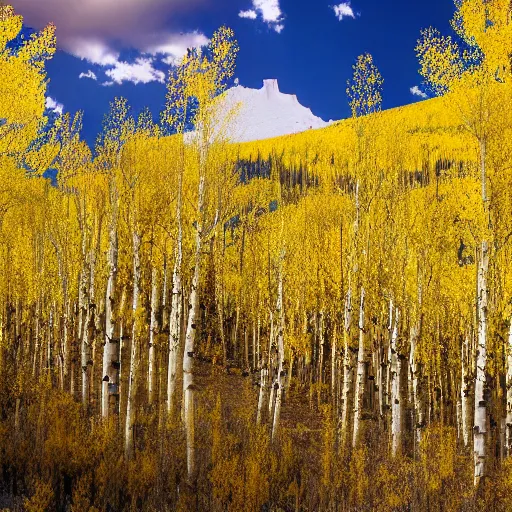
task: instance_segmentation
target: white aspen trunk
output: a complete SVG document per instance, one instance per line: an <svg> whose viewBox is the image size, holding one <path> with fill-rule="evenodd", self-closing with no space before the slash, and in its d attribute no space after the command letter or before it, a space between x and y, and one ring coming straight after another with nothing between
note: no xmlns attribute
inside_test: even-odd
<svg viewBox="0 0 512 512"><path fill-rule="evenodd" d="M168 374L167 395L167 413L170 415L174 413L177 365L180 344L181 332L182 303L181 280L182 243L181 232L178 238L175 263L173 273L173 283L171 303L169 342Z"/></svg>
<svg viewBox="0 0 512 512"><path fill-rule="evenodd" d="M163 271L162 294L161 306L162 310L162 323L161 327L164 332L167 329L168 325L168 296L167 298L168 290L168 275L167 260L167 256L165 253L164 258Z"/></svg>
<svg viewBox="0 0 512 512"><path fill-rule="evenodd" d="M277 337L278 345L278 370L276 382L277 384L272 433L272 440L275 440L279 428L283 389L284 385L284 360L285 356L284 341L285 320L284 315L283 290L283 268L284 252L283 250L280 259L278 291L277 312L279 319L279 325Z"/></svg>
<svg viewBox="0 0 512 512"><path fill-rule="evenodd" d="M116 215L114 212L109 231L109 248L107 262L109 272L108 276L105 300L105 337L103 357L102 384L102 418L107 419L109 415L109 408L110 396L118 396L119 375L118 377L120 357L119 349L120 345L120 340L115 339L114 309L116 301L115 295L116 291L117 268L118 254L118 244Z"/></svg>
<svg viewBox="0 0 512 512"><path fill-rule="evenodd" d="M342 405L341 418L341 442L343 446L345 443L348 426L349 408L349 397L352 384L352 361L351 352L349 344L350 329L352 321L351 289L349 288L345 302L344 321L344 346L343 369Z"/></svg>
<svg viewBox="0 0 512 512"><path fill-rule="evenodd" d="M157 333L158 328L157 319L158 295L158 274L157 270L154 266L152 269L152 283L151 302L149 341L148 366L148 401L149 405L153 404L155 396L156 374L155 364L156 352L154 344L155 336Z"/></svg>
<svg viewBox="0 0 512 512"><path fill-rule="evenodd" d="M172 280L172 286L171 308L169 322L169 348L168 363L167 386L167 413L170 417L174 412L177 364L181 337L182 315L182 292L181 277L182 255L182 242L183 238L182 229L182 170L180 170L178 188L178 193L176 213L178 233L175 254L175 259Z"/></svg>
<svg viewBox="0 0 512 512"><path fill-rule="evenodd" d="M193 275L189 300L189 313L185 338L185 343L183 359L183 414L185 426L186 438L187 460L187 471L189 482L193 481L196 473L195 460L195 430L194 416L195 412L194 399L194 382L193 367L195 343L196 325L196 318L198 299L198 293L201 265L202 235L201 230L202 228L198 219L196 226L196 238L194 274ZM197 212L199 216L202 214L204 197L205 179L204 175L201 175L199 184L198 205Z"/></svg>
<svg viewBox="0 0 512 512"><path fill-rule="evenodd" d="M466 335L462 344L461 365L461 390L460 394L461 410L461 421L462 437L464 445L467 449L470 441L471 419L470 394L471 390L470 373L470 368L468 368L470 349L468 335Z"/></svg>
<svg viewBox="0 0 512 512"><path fill-rule="evenodd" d="M486 391L486 367L487 313L488 299L487 282L488 266L489 262L488 255L488 245L485 240L481 246L481 260L479 264L478 283L478 343L475 388L474 434L474 485L478 486L485 473L487 425L487 411L485 391Z"/></svg>
<svg viewBox="0 0 512 512"><path fill-rule="evenodd" d="M118 391L117 412L119 416L119 424L122 425L125 418L122 417L125 411L125 407L122 399L125 392L124 388L126 387L124 382L125 376L125 369L123 365L123 354L125 330L124 328L125 322L125 317L126 291L126 287L123 287L120 304L118 309L119 327L119 360L118 381L119 387Z"/></svg>
<svg viewBox="0 0 512 512"><path fill-rule="evenodd" d="M388 326L389 338L386 366L384 406L385 413L386 417L386 425L389 425L389 413L392 409L391 400L391 392L392 380L391 376L392 364L392 346L391 342L393 334L393 314L394 308L393 301L394 300L390 299L389 310L389 322Z"/></svg>
<svg viewBox="0 0 512 512"><path fill-rule="evenodd" d="M355 448L358 442L361 416L363 405L363 400L365 389L365 366L364 341L365 335L364 330L365 318L364 314L365 302L365 291L363 287L361 287L361 295L359 315L359 341L357 367L357 374L355 386L354 401L354 423L352 445Z"/></svg>
<svg viewBox="0 0 512 512"><path fill-rule="evenodd" d="M47 367L49 371L50 381L53 381L53 371L54 367L53 360L53 338L54 316L54 311L55 303L52 303L52 306L50 307L48 327L47 346Z"/></svg>
<svg viewBox="0 0 512 512"><path fill-rule="evenodd" d="M402 422L401 413L400 379L401 373L401 361L398 355L397 347L399 316L399 311L396 307L395 312L394 325L391 340L391 378L392 382L391 387L392 413L392 426L391 430L392 438L392 456L394 457L401 452L401 423Z"/></svg>
<svg viewBox="0 0 512 512"><path fill-rule="evenodd" d="M134 452L134 434L133 429L134 425L135 401L135 393L137 385L138 350L139 318L140 314L139 309L140 283L141 274L140 255L141 236L134 227L133 236L133 295L132 310L133 320L131 340L131 348L129 372L127 400L125 427L125 455L127 459L132 459Z"/></svg>
<svg viewBox="0 0 512 512"><path fill-rule="evenodd" d="M252 367L255 371L258 367L258 364L256 355L257 353L256 345L257 343L256 319L253 316L252 329L253 333L252 340Z"/></svg>
<svg viewBox="0 0 512 512"><path fill-rule="evenodd" d="M32 367L32 375L35 379L38 374L37 371L38 370L37 365L37 357L39 352L40 340L40 330L39 332L40 324L40 308L41 310L40 301L39 297L36 304L35 312L34 325L34 349Z"/></svg>
<svg viewBox="0 0 512 512"><path fill-rule="evenodd" d="M474 434L474 486L478 486L486 471L485 463L486 459L487 417L486 395L487 331L487 319L488 297L487 280L489 261L489 250L487 241L482 241L477 283L477 318L478 324L475 383ZM486 139L480 139L480 162L482 196L482 200L486 214L490 211L487 202L486 169Z"/></svg>
<svg viewBox="0 0 512 512"><path fill-rule="evenodd" d="M62 329L63 333L63 381L64 389L68 386L69 381L70 367L70 352L71 354L69 339L69 329L70 307L70 302L68 297L67 288L66 284L66 290L64 302L63 307L63 325ZM72 393L72 387L68 390Z"/></svg>
<svg viewBox="0 0 512 512"><path fill-rule="evenodd" d="M94 388L99 388L99 379L94 380L94 368L96 349L96 319L99 315L98 306L96 303L95 286L96 264L96 256L97 252L93 245L90 250L89 263L89 274L88 303L86 318L86 324L84 327L87 331L87 352L88 356L87 369L87 380L89 387L88 392L88 399L90 404L98 398ZM98 231L98 244L101 237L100 228Z"/></svg>
<svg viewBox="0 0 512 512"><path fill-rule="evenodd" d="M413 423L415 430L415 438L416 450L419 450L422 437L422 433L424 424L424 408L422 391L420 388L420 374L417 362L417 341L420 334L421 328L420 326L421 320L418 320L418 326L411 328L411 339L409 369L409 382L411 386L413 409Z"/></svg>
<svg viewBox="0 0 512 512"><path fill-rule="evenodd" d="M268 384L268 367L264 361L263 361L260 372L260 386L258 404L256 424L259 426L262 421L262 415Z"/></svg>
<svg viewBox="0 0 512 512"><path fill-rule="evenodd" d="M234 348L235 354L235 359L236 363L240 364L241 367L242 363L242 359L240 356L240 348L238 343L238 339L239 321L240 308L238 305L236 308L235 324L234 328L232 332L232 344Z"/></svg>
<svg viewBox="0 0 512 512"><path fill-rule="evenodd" d="M81 338L81 358L82 380L82 405L86 408L88 404L89 390L89 337L88 326L89 314L88 316L89 306L87 296L87 280L85 266L85 262L84 260L81 276L79 299L80 316L79 319L79 334Z"/></svg>
<svg viewBox="0 0 512 512"><path fill-rule="evenodd" d="M275 372L274 367L275 359L273 356L274 334L274 329L273 314L270 310L270 331L268 353L268 370L270 383L269 404L269 418L272 419L273 417L275 397L274 374Z"/></svg>
<svg viewBox="0 0 512 512"><path fill-rule="evenodd" d="M385 413L385 387L384 370L387 365L384 360L384 348L380 345L378 356L377 378L378 394L379 414L381 421L384 417Z"/></svg>
<svg viewBox="0 0 512 512"><path fill-rule="evenodd" d="M512 319L511 317L508 339L507 370L506 379L507 399L506 420L505 443L507 456L512 456Z"/></svg>

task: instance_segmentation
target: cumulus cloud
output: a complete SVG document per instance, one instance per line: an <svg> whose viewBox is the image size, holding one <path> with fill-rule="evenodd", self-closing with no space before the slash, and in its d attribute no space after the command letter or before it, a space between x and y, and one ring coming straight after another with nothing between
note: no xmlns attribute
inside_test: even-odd
<svg viewBox="0 0 512 512"><path fill-rule="evenodd" d="M91 80L97 81L97 76L92 70L88 70L87 73L80 73L79 78L79 79L86 78L93 79Z"/></svg>
<svg viewBox="0 0 512 512"><path fill-rule="evenodd" d="M209 40L205 35L197 31L187 33L166 35L154 35L152 41L148 41L145 52L153 56L161 55L162 59L166 64L175 65L186 53L188 48L197 48L208 44Z"/></svg>
<svg viewBox="0 0 512 512"><path fill-rule="evenodd" d="M252 0L252 9L239 11L239 17L254 20L259 17L279 34L284 29L284 25L282 24L283 18L283 14L280 7L279 0Z"/></svg>
<svg viewBox="0 0 512 512"><path fill-rule="evenodd" d="M66 40L66 50L73 55L90 63L102 66L111 66L115 65L119 57L119 52L116 52L110 49L107 44L101 41L84 37L74 37Z"/></svg>
<svg viewBox="0 0 512 512"><path fill-rule="evenodd" d="M158 58L169 64L176 63L186 52L187 48L205 45L208 41L205 35L197 31L182 32L181 27L188 14L197 12L197 9L211 4L211 0L78 0L9 0L18 12L23 15L27 24L35 28L40 28L51 22L56 23L58 46L63 50L90 63L107 68L116 76L133 75L125 72L128 63L120 61L120 50L129 49ZM160 73L151 72L145 63L143 77L153 76L154 80L160 81ZM128 65L141 69L141 63L137 61Z"/></svg>
<svg viewBox="0 0 512 512"><path fill-rule="evenodd" d="M257 19L257 14L255 10L250 9L248 10L239 12L239 17L253 20Z"/></svg>
<svg viewBox="0 0 512 512"><path fill-rule="evenodd" d="M57 114L62 115L64 107L64 105L58 102L53 98L49 96L47 97L46 98L46 108L52 110L57 113Z"/></svg>
<svg viewBox="0 0 512 512"><path fill-rule="evenodd" d="M423 99L427 99L428 97L428 95L421 90L418 86L415 86L410 88L410 92L415 96L417 96Z"/></svg>
<svg viewBox="0 0 512 512"><path fill-rule="evenodd" d="M349 17L355 19L356 15L352 8L350 4L350 2L344 2L337 5L332 6L332 10L333 9L335 14L339 21L341 21L345 18Z"/></svg>
<svg viewBox="0 0 512 512"><path fill-rule="evenodd" d="M142 83L144 84L155 81L162 83L165 81L165 73L153 67L153 58L146 58L140 57L136 59L134 63L128 63L123 61L117 62L115 66L111 69L106 70L105 74L110 78L113 83L121 84L126 81L132 82L135 84Z"/></svg>

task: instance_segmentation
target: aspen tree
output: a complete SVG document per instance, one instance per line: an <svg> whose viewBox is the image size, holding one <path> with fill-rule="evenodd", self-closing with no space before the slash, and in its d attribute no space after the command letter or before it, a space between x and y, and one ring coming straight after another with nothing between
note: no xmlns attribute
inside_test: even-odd
<svg viewBox="0 0 512 512"><path fill-rule="evenodd" d="M468 48L463 51L456 42L432 29L425 31L417 47L421 67L420 71L437 94L448 94L464 127L477 140L480 162L481 199L490 222L490 210L488 190L488 147L496 133L500 89L510 88L510 42L503 44L511 36L510 19L510 4L499 0L487 3L476 0L463 0L458 4L452 26ZM485 396L487 365L489 286L488 280L490 241L491 231L484 228L479 250L477 304L478 342L475 383L474 444L474 482L476 487L486 474L485 463L487 456L487 423L488 405Z"/></svg>
<svg viewBox="0 0 512 512"><path fill-rule="evenodd" d="M185 148L184 131L191 115L189 111L191 98L187 90L189 67L192 65L186 58L176 69L170 72L167 84L166 109L162 114L162 123L175 131L179 146L177 197L176 204L176 215L177 233L172 280L171 304L169 318L169 347L167 383L167 414L172 415L174 408L176 384L176 373L181 336L182 314L182 272L183 250L183 223L182 219L183 203L183 181L185 161Z"/></svg>
<svg viewBox="0 0 512 512"><path fill-rule="evenodd" d="M382 103L382 91L383 79L370 54L359 55L356 63L353 67L353 78L347 82L347 93L352 114L356 122L356 129L358 136L357 162L358 168L356 172L361 174L365 156L361 147L363 134L361 122L356 118L380 112ZM357 371L354 395L354 420L352 444L355 448L358 441L363 400L365 393L365 310L365 292L364 285L361 281L361 293L359 313L359 338L357 364ZM358 242L361 212L360 201L360 184L358 179L356 186L356 197L355 248L357 252L360 246Z"/></svg>
<svg viewBox="0 0 512 512"><path fill-rule="evenodd" d="M284 380L285 375L284 364L285 353L284 342L285 320L283 297L283 261L285 257L285 249L282 248L279 263L278 288L278 296L276 310L278 318L277 347L277 374L274 388L277 387L276 392L272 430L272 439L275 439L279 428L281 408L283 396Z"/></svg>
<svg viewBox="0 0 512 512"><path fill-rule="evenodd" d="M186 104L193 98L198 102L193 117L193 123L196 128L194 148L196 154L199 177L195 226L194 268L188 306L189 310L186 330L183 363L183 383L184 419L187 443L187 471L190 482L194 480L196 471L194 423L194 389L193 366L200 278L202 262L202 247L226 213L223 199L228 190L220 189L229 183L222 183L222 178L227 178L228 169L219 169L213 159L218 156L214 150L222 148L222 133L216 133L213 124L218 95L225 89L227 82L233 75L236 55L238 47L231 30L222 27L213 37L205 54L200 55L196 52L191 52L182 63L186 66L185 88L184 93ZM214 171L222 173L216 179L217 183L211 182ZM217 194L210 195L217 185ZM213 204L207 200L213 199Z"/></svg>
<svg viewBox="0 0 512 512"><path fill-rule="evenodd" d="M106 419L112 408L110 403L112 398L117 402L112 410L117 411L119 403L119 370L121 358L120 340L116 338L115 315L118 299L117 283L118 265L118 247L119 243L118 228L119 206L119 188L117 182L122 148L134 130L133 121L129 118L127 101L123 98L117 98L110 104L110 110L104 121L104 131L101 136L97 148L98 155L97 164L101 170L107 174L108 178L109 212L108 234L109 246L107 254L107 265L109 270L105 298L105 340L103 350L102 389L102 417Z"/></svg>

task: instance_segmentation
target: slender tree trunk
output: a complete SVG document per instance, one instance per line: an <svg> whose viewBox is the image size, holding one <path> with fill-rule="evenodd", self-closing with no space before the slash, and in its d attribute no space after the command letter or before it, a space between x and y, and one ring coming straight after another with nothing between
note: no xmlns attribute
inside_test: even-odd
<svg viewBox="0 0 512 512"><path fill-rule="evenodd" d="M118 374L119 370L120 355L119 351L120 343L115 338L114 310L116 303L116 291L118 248L117 223L117 215L113 212L109 233L109 247L107 264L109 270L105 300L105 339L103 356L102 399L102 417L107 420L110 410L110 397L119 397L119 378Z"/></svg>
<svg viewBox="0 0 512 512"><path fill-rule="evenodd" d="M363 287L361 287L361 295L359 317L359 342L357 366L357 376L355 386L355 392L354 423L352 445L355 448L358 442L361 416L363 405L363 399L365 391L365 349L364 342L365 334L364 330L365 326L365 291Z"/></svg>
<svg viewBox="0 0 512 512"><path fill-rule="evenodd" d="M182 186L183 172L181 168L179 175L178 193L176 213L178 233L175 252L175 258L172 281L172 286L171 309L169 323L169 348L168 363L167 386L167 414L170 416L174 413L177 363L181 338L182 318L182 280L181 276L182 268L182 245L183 241L182 226Z"/></svg>
<svg viewBox="0 0 512 512"><path fill-rule="evenodd" d="M470 434L472 422L471 419L471 407L470 403L471 389L471 379L470 375L471 371L470 362L471 358L470 357L471 350L468 335L466 334L462 343L461 366L461 400L461 420L462 436L464 447L468 448L470 441Z"/></svg>
<svg viewBox="0 0 512 512"><path fill-rule="evenodd" d="M125 455L127 459L131 459L134 454L134 428L137 381L138 359L138 351L140 328L140 314L139 307L141 270L140 257L141 236L134 227L133 236L133 297L132 310L133 320L131 340L131 348L127 403L125 430Z"/></svg>
<svg viewBox="0 0 512 512"><path fill-rule="evenodd" d="M510 323L508 339L507 356L507 366L506 383L507 397L506 420L506 440L505 438L506 452L506 456L512 456L512 317Z"/></svg>
<svg viewBox="0 0 512 512"><path fill-rule="evenodd" d="M410 375L410 381L412 384L413 423L415 430L415 439L416 451L418 451L420 446L424 424L424 410L423 395L420 382L421 380L420 369L417 360L417 344L421 331L421 318L416 326L411 329L411 339L409 367Z"/></svg>
<svg viewBox="0 0 512 512"><path fill-rule="evenodd" d="M345 443L348 428L349 418L349 398L352 385L352 356L351 349L349 344L350 330L352 319L351 290L349 287L345 303L344 320L344 346L343 369L342 407L341 418L341 442L344 447Z"/></svg>
<svg viewBox="0 0 512 512"><path fill-rule="evenodd" d="M279 320L278 337L277 335L278 347L278 370L276 382L277 383L276 398L274 413L272 433L272 440L275 440L279 428L284 382L284 360L285 356L284 341L285 318L284 317L283 290L283 269L284 251L283 251L280 258L278 293L277 312Z"/></svg>
<svg viewBox="0 0 512 512"><path fill-rule="evenodd" d="M268 373L270 386L269 401L269 419L272 420L274 415L275 395L275 375L276 371L274 367L275 365L275 359L274 355L275 349L274 338L275 336L274 331L274 327L273 314L270 310L270 331L268 353Z"/></svg>
<svg viewBox="0 0 512 512"><path fill-rule="evenodd" d="M126 385L125 376L126 371L123 365L123 353L125 333L125 327L126 323L125 316L125 307L127 295L126 288L124 286L121 296L121 300L118 311L119 323L119 368L118 375L119 391L117 407L117 413L119 417L119 425L123 425L125 420L122 416L126 408L123 401L123 395L128 395L125 392Z"/></svg>
<svg viewBox="0 0 512 512"><path fill-rule="evenodd" d="M181 335L182 300L181 285L181 262L182 258L181 237L179 237L173 274L173 284L171 306L169 340L168 375L167 394L167 414L172 415L174 410L176 387L176 375Z"/></svg>
<svg viewBox="0 0 512 512"><path fill-rule="evenodd" d="M260 425L262 421L262 413L264 409L264 405L268 387L268 373L269 375L268 367L264 359L260 370L260 384L258 404L256 424Z"/></svg>
<svg viewBox="0 0 512 512"><path fill-rule="evenodd" d="M199 283L201 267L202 234L201 231L202 227L198 219L196 226L196 239L194 271L189 300L189 313L185 338L185 345L183 359L183 408L186 437L187 457L187 472L189 483L193 483L195 478L196 471L195 458L195 428L194 417L195 413L194 396L194 381L193 368L195 344L196 326L196 318L198 301ZM205 177L201 174L199 184L198 205L197 212L199 217L202 215L205 183Z"/></svg>
<svg viewBox="0 0 512 512"><path fill-rule="evenodd" d="M474 485L478 486L481 479L486 475L486 469L485 465L486 459L487 423L486 383L487 339L487 313L488 299L487 280L489 260L488 251L488 245L485 240L481 245L481 252L479 265L478 282L478 342L476 372L475 387L474 435Z"/></svg>
<svg viewBox="0 0 512 512"><path fill-rule="evenodd" d="M87 295L87 280L86 265L85 260L82 268L80 290L79 299L80 317L79 322L80 326L81 348L82 389L82 405L87 409L89 398L89 331L88 327L89 321L89 303Z"/></svg>
<svg viewBox="0 0 512 512"><path fill-rule="evenodd" d="M401 426L402 422L401 399L401 384L400 380L401 374L401 360L398 353L397 345L399 318L399 311L396 307L395 312L394 325L391 340L391 378L392 382L391 387L392 413L392 426L391 430L392 438L392 456L394 457L401 452Z"/></svg>
<svg viewBox="0 0 512 512"><path fill-rule="evenodd" d="M155 336L158 330L157 316L158 300L158 274L157 270L154 266L152 269L152 285L150 311L149 349L148 358L148 401L149 405L153 404L155 396L156 376L156 370L155 366L156 362Z"/></svg>

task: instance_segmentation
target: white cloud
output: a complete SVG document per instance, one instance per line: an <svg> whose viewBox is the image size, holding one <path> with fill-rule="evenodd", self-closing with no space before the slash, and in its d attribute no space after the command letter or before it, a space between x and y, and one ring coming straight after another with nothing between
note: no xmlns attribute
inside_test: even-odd
<svg viewBox="0 0 512 512"><path fill-rule="evenodd" d="M58 102L53 98L49 96L47 96L45 104L46 104L46 108L52 110L57 113L57 114L62 115L64 107L64 105Z"/></svg>
<svg viewBox="0 0 512 512"><path fill-rule="evenodd" d="M57 27L57 39L59 48L90 63L113 69L113 73L118 74L120 69L125 69L125 63L120 60L120 50L131 49L143 54L158 55L160 59L168 63L176 63L186 52L187 48L206 44L208 40L205 35L197 31L182 32L180 24L187 15L214 10L215 4L210 0L15 0L10 0L16 10L23 15L26 23L35 28L40 28L53 21ZM153 73L154 80L160 80L159 73Z"/></svg>
<svg viewBox="0 0 512 512"><path fill-rule="evenodd" d="M355 19L356 15L353 10L350 4L350 2L344 2L337 5L332 6L332 10L333 9L335 14L339 21L340 21L344 20L342 19L348 17Z"/></svg>
<svg viewBox="0 0 512 512"><path fill-rule="evenodd" d="M209 39L203 34L197 31L193 32L169 35L165 36L160 36L156 35L154 42L150 42L144 49L144 52L154 56L159 55L163 56L162 61L169 65L176 65L182 57L187 54L187 48L197 48L205 46L209 43Z"/></svg>
<svg viewBox="0 0 512 512"><path fill-rule="evenodd" d="M120 84L126 81L132 82L135 84L142 83L144 84L155 81L162 83L165 83L165 73L153 67L153 58L138 57L134 63L128 63L123 61L117 62L115 66L111 69L106 70L105 73L114 83Z"/></svg>
<svg viewBox="0 0 512 512"><path fill-rule="evenodd" d="M413 86L415 87L410 88L410 92L415 96L417 96L423 99L427 99L428 97L428 95L421 90L418 86Z"/></svg>
<svg viewBox="0 0 512 512"><path fill-rule="evenodd" d="M248 10L239 12L239 17L249 19L255 20L257 18L257 14L255 10L250 9Z"/></svg>
<svg viewBox="0 0 512 512"><path fill-rule="evenodd" d="M97 76L92 70L88 70L87 73L80 73L79 78L79 79L86 78L93 79L91 80L97 81Z"/></svg>
<svg viewBox="0 0 512 512"><path fill-rule="evenodd" d="M283 14L280 7L279 0L252 0L252 9L239 12L239 17L254 20L261 16L262 20L266 23L278 33L279 33L284 29L284 25L282 24L283 18Z"/></svg>
<svg viewBox="0 0 512 512"><path fill-rule="evenodd" d="M264 21L269 23L281 21L282 13L279 4L279 0L253 0L253 5L255 10L260 12L262 16Z"/></svg>
<svg viewBox="0 0 512 512"><path fill-rule="evenodd" d="M110 49L108 45L102 41L79 37L75 37L66 41L66 50L73 55L90 63L105 66L110 66L115 65L119 57L119 53Z"/></svg>

